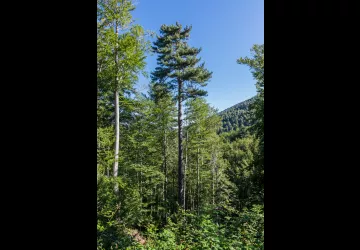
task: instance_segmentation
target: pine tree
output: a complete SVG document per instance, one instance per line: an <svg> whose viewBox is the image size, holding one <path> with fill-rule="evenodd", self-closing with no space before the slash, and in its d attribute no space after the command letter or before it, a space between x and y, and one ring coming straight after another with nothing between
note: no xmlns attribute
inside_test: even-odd
<svg viewBox="0 0 360 250"><path fill-rule="evenodd" d="M175 103L167 86L163 84L151 84L149 94L151 99L154 103L153 115L157 118L155 119L156 127L156 132L158 139L159 151L162 152L162 170L164 175L163 192L162 196L164 209L166 210L164 218L166 222L166 215L169 208L168 194L169 172L169 166L170 168L169 159L169 144L174 138L174 129L176 121L175 116L176 116L175 109Z"/></svg>
<svg viewBox="0 0 360 250"><path fill-rule="evenodd" d="M226 163L222 160L222 139L218 134L221 124L221 119L216 110L210 107L206 102L204 98L197 98L186 103L186 116L187 124L186 131L188 135L186 147L189 156L188 167L190 177L187 182L189 192L195 197L187 199L195 203L198 213L205 206L209 204L216 205L228 199L228 184L225 172Z"/></svg>
<svg viewBox="0 0 360 250"><path fill-rule="evenodd" d="M207 94L207 92L199 88L207 85L207 81L211 78L212 73L206 69L204 63L198 65L201 59L197 57L201 50L201 49L190 47L187 42L192 28L187 26L183 29L179 22L174 25L162 25L160 29L160 35L154 43L153 49L158 55L158 66L152 74L152 81L161 84L166 84L170 89L175 91L174 95L177 100L178 108L178 199L179 205L183 208L185 208L184 176L183 156L182 112L182 102L189 98L195 98L199 96L203 96Z"/></svg>
<svg viewBox="0 0 360 250"><path fill-rule="evenodd" d="M254 44L251 50L252 54L252 58L247 57L243 58L242 57L237 60L237 63L249 66L251 70L253 76L256 82L257 95L254 102L251 107L254 112L254 131L256 135L260 140L260 143L263 144L264 142L264 44L260 45Z"/></svg>
<svg viewBox="0 0 360 250"><path fill-rule="evenodd" d="M253 124L252 129L256 136L259 140L259 152L255 158L255 172L253 176L253 182L256 183L256 193L261 194L259 200L263 203L264 181L264 44L259 45L255 44L251 49L252 57L239 58L237 61L240 64L246 65L250 67L251 71L256 82L257 95L255 101L250 107L253 113Z"/></svg>

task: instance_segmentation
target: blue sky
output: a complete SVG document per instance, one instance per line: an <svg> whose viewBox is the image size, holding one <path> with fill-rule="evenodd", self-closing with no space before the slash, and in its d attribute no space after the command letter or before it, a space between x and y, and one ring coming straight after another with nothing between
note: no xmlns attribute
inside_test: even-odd
<svg viewBox="0 0 360 250"><path fill-rule="evenodd" d="M158 34L159 29L162 24L173 24L177 21L183 25L192 25L192 30L190 36L189 45L196 47L202 47L202 51L199 55L205 63L206 68L213 72L213 77L205 88L208 92L207 101L214 107L220 111L256 95L255 83L248 67L236 63L237 58L250 55L250 49L254 43L260 44L264 43L264 0L226 0L222 1L216 0L137 0L136 9L133 13L133 17L137 24L141 25L147 30L152 30ZM156 55L148 56L146 71L150 72L156 68ZM150 80L141 76L137 85L138 89L145 91Z"/></svg>

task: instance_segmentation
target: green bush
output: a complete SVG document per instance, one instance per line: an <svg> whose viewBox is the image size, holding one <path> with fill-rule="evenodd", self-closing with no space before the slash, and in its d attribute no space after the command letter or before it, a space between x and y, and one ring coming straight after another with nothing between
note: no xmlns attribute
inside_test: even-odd
<svg viewBox="0 0 360 250"><path fill-rule="evenodd" d="M264 249L264 223L263 206L257 205L249 210L245 210L241 213L229 208L213 209L213 212L198 216L194 214L181 211L174 215L171 219L169 218L165 227L161 231L153 225L148 226L146 233L147 241L146 245L137 247L132 249L145 249L149 250L158 249L160 250L165 249L173 250L188 249L196 250L205 249L226 249L230 250L241 249Z"/></svg>

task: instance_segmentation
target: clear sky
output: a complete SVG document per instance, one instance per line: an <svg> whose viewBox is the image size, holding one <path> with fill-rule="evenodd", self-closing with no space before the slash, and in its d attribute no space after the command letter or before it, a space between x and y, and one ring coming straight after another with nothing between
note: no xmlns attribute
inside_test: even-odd
<svg viewBox="0 0 360 250"><path fill-rule="evenodd" d="M260 44L264 43L264 0L207 0L137 0L136 9L133 14L136 23L142 25L147 30L152 30L158 34L161 24L173 24L177 21L184 26L188 25L192 25L192 30L190 36L189 45L196 47L202 47L202 51L199 55L205 63L205 67L209 70L213 72L213 77L205 88L208 92L207 101L214 107L220 111L247 99L250 98L256 94L255 82L247 66L237 64L236 61L239 57L249 56L252 45L256 43ZM156 55L148 56L146 71L150 72L154 70L156 66ZM136 87L145 91L150 80L141 76Z"/></svg>

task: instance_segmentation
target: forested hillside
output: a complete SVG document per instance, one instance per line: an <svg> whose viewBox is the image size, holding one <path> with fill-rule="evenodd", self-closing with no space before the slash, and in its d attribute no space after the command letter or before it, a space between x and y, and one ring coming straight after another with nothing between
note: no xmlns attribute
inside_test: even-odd
<svg viewBox="0 0 360 250"><path fill-rule="evenodd" d="M193 27L178 23L161 25L154 40L150 42L148 34L141 25L134 22L132 15L135 6L132 0L98 0L97 35L97 249L264 249L264 129L263 115L264 95L264 45L253 45L251 57L240 57L236 62L249 68L255 80L258 93L250 105L240 102L238 111L249 109L249 122L238 123L240 133L225 132L218 134L222 126L221 117L205 98L207 94L206 88L212 77L212 69L207 68L201 58L201 49L191 45L190 35ZM135 87L139 74L150 74L148 94L139 93ZM146 56L151 52L157 56L157 65L149 72L144 72ZM229 116L234 110L230 109L223 113Z"/></svg>
<svg viewBox="0 0 360 250"><path fill-rule="evenodd" d="M255 97L251 97L253 98L248 99L222 111L219 114L222 120L222 126L221 131L224 132L228 132L232 130L237 130L241 128L242 127L247 127L251 125L250 113L249 112L250 108L250 104L254 103Z"/></svg>

